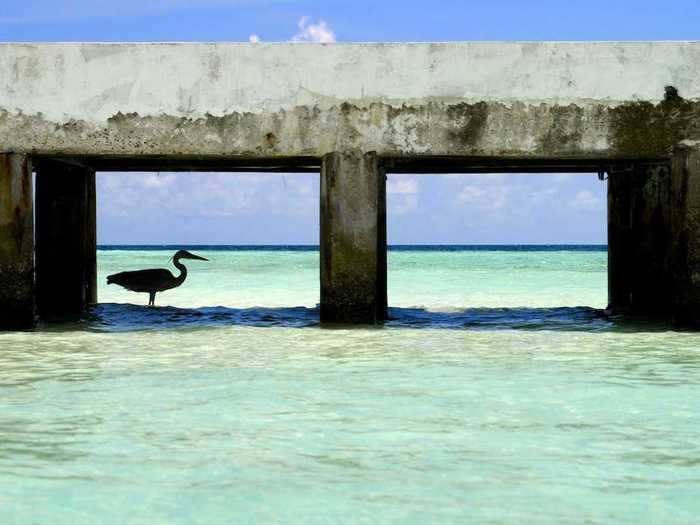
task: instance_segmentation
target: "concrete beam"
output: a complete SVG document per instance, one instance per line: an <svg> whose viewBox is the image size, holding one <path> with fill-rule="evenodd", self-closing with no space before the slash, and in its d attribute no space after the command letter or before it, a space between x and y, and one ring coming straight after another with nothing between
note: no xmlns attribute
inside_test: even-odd
<svg viewBox="0 0 700 525"><path fill-rule="evenodd" d="M32 327L35 320L33 202L31 161L26 155L10 154L0 154L0 329L16 329Z"/></svg>
<svg viewBox="0 0 700 525"><path fill-rule="evenodd" d="M673 308L674 318L677 323L700 326L700 143L685 143L674 151L672 166L672 212L671 217L673 229L672 241L673 255Z"/></svg>
<svg viewBox="0 0 700 525"><path fill-rule="evenodd" d="M334 151L376 151L379 155L406 158L417 156L468 156L557 159L584 158L657 158L683 139L700 139L700 84L695 80L700 61L700 42L458 42L438 44L344 44L309 46L293 44L0 44L0 151L28 152L32 154L113 157L167 156L185 159L204 155L212 159L319 157Z"/></svg>
<svg viewBox="0 0 700 525"><path fill-rule="evenodd" d="M95 173L93 169L57 162L42 161L37 167L36 186L36 244L38 310L41 318L52 318L82 313L89 305L97 302L96 261L96 230Z"/></svg>
<svg viewBox="0 0 700 525"><path fill-rule="evenodd" d="M323 158L321 177L321 227L320 250L321 272L321 321L328 322L378 323L385 319L387 306L386 249L386 175L375 154L343 153L331 153Z"/></svg>

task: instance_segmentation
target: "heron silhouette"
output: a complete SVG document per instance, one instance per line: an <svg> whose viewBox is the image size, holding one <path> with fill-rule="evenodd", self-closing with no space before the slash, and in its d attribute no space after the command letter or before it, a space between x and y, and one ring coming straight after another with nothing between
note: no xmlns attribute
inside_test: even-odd
<svg viewBox="0 0 700 525"><path fill-rule="evenodd" d="M208 261L208 259L195 255L185 250L181 250L176 252L172 259L175 267L180 270L180 274L176 277L169 270L163 269L149 269L134 271L126 271L107 276L107 284L116 284L130 291L149 293L149 301L148 306L155 306L155 297L156 293L175 288L183 284L187 276L187 268L179 261L182 259L187 259Z"/></svg>

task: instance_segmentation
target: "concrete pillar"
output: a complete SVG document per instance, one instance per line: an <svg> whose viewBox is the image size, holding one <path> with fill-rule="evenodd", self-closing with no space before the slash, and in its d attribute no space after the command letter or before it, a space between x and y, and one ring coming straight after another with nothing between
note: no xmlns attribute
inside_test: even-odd
<svg viewBox="0 0 700 525"><path fill-rule="evenodd" d="M51 318L82 313L87 306L96 302L96 230L95 171L89 168L52 161L43 161L37 166L36 187L37 299L40 318Z"/></svg>
<svg viewBox="0 0 700 525"><path fill-rule="evenodd" d="M321 226L320 249L321 277L321 321L326 322L353 323L378 323L386 318L387 299L386 254L386 177L375 153L330 153L323 158L321 177Z"/></svg>
<svg viewBox="0 0 700 525"><path fill-rule="evenodd" d="M0 154L0 329L14 329L29 328L33 326L35 318L34 277L34 247L32 173L31 160L26 155L12 154Z"/></svg>
<svg viewBox="0 0 700 525"><path fill-rule="evenodd" d="M612 311L649 315L669 315L671 310L671 181L669 165L665 164L640 164L628 172L610 174L608 187L609 307Z"/></svg>
<svg viewBox="0 0 700 525"><path fill-rule="evenodd" d="M621 172L608 175L608 184L608 309L617 312L625 312L629 310L631 303L631 267L633 262L631 255L632 224L631 217L632 173Z"/></svg>
<svg viewBox="0 0 700 525"><path fill-rule="evenodd" d="M674 320L679 324L700 326L700 144L690 145L675 148L672 163L672 242L673 258L672 262L673 276L672 288Z"/></svg>
<svg viewBox="0 0 700 525"><path fill-rule="evenodd" d="M668 316L671 309L671 180L669 164L638 165L634 181L631 208L633 254L631 299L633 312L657 316Z"/></svg>

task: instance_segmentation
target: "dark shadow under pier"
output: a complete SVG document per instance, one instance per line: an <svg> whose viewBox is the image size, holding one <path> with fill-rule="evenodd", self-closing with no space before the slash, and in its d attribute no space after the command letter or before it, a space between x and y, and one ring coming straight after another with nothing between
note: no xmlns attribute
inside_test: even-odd
<svg viewBox="0 0 700 525"><path fill-rule="evenodd" d="M261 307L249 308L205 307L189 309L165 306L149 308L139 305L109 303L95 306L84 316L40 323L38 330L47 331L83 330L101 332L153 331L224 327L232 326L253 327L320 328L319 309L302 307L267 308ZM524 308L474 308L445 312L437 312L419 308L389 308L390 319L384 323L383 328L468 330L481 331L514 330L533 331L612 332L653 332L673 330L672 324L641 318L611 316L602 310L586 307ZM323 325L323 328L334 329L369 328L345 325Z"/></svg>

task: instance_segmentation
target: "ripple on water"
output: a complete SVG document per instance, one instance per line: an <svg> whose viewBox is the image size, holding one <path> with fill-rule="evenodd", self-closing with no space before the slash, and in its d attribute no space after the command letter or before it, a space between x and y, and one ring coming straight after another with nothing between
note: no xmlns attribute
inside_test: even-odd
<svg viewBox="0 0 700 525"><path fill-rule="evenodd" d="M172 329L191 329L230 326L304 328L320 326L319 307L236 308L222 307L182 308L167 306L149 308L140 305L124 304L101 304L92 308L87 315L77 318L69 318L41 324L40 329L46 331L60 331L82 329L103 332L158 331ZM662 321L639 318L632 319L609 315L603 310L587 307L531 308L476 308L439 310L416 307L412 308L389 308L389 321L382 325L387 328L422 328L432 329L582 331L595 332L618 331L667 331L672 328L670 324Z"/></svg>

